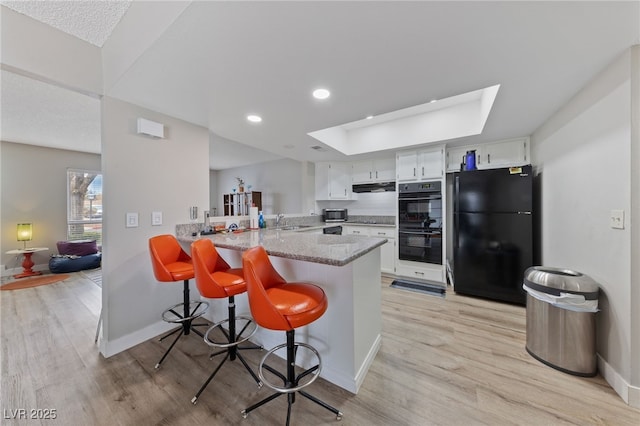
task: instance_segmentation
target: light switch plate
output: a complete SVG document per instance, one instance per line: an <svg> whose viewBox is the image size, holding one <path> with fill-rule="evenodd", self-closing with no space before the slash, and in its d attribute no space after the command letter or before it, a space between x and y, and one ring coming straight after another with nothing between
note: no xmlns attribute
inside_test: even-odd
<svg viewBox="0 0 640 426"><path fill-rule="evenodd" d="M618 229L624 229L624 210L611 210L610 217L610 224L611 228Z"/></svg>
<svg viewBox="0 0 640 426"><path fill-rule="evenodd" d="M136 212L129 212L131 213L126 213L126 227L129 228L134 227L138 227L138 213Z"/></svg>
<svg viewBox="0 0 640 426"><path fill-rule="evenodd" d="M162 225L162 212L157 211L153 211L155 212L152 212L152 226L158 226Z"/></svg>

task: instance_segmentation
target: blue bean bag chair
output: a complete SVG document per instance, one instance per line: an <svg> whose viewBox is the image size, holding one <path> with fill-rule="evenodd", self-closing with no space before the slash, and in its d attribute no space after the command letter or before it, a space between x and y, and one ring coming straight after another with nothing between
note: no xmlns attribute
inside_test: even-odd
<svg viewBox="0 0 640 426"><path fill-rule="evenodd" d="M95 240L84 240L80 241L61 241L57 242L57 247L60 254L51 256L49 263L49 270L53 273L64 273L75 272L83 270L99 268L101 265L101 253L98 252L97 244Z"/></svg>

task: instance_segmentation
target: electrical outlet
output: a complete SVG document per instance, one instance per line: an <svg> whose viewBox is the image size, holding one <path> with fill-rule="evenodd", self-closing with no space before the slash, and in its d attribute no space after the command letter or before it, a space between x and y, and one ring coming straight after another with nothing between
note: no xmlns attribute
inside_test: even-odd
<svg viewBox="0 0 640 426"><path fill-rule="evenodd" d="M611 228L616 229L624 229L624 210L611 210L610 217L610 224Z"/></svg>
<svg viewBox="0 0 640 426"><path fill-rule="evenodd" d="M138 227L138 213L136 212L134 213L126 213L126 227L129 228L134 227Z"/></svg>
<svg viewBox="0 0 640 426"><path fill-rule="evenodd" d="M162 225L162 212L157 211L153 211L155 212L152 212L152 226L158 226Z"/></svg>

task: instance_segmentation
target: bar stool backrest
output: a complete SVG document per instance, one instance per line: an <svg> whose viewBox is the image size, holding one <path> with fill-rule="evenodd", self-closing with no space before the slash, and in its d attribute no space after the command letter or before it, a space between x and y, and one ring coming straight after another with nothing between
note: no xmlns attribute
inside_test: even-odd
<svg viewBox="0 0 640 426"><path fill-rule="evenodd" d="M219 254L212 241L208 239L204 238L192 243L191 248L195 279L197 287L201 295L208 298L224 298L228 297L227 293L214 278L213 274L218 271L228 271L230 266ZM242 270L236 269L233 274L240 273Z"/></svg>
<svg viewBox="0 0 640 426"><path fill-rule="evenodd" d="M252 315L257 324L265 328L275 330L289 330L291 327L285 318L271 302L267 294L267 290L277 287L281 287L287 283L283 277L279 275L272 265L265 250L262 246L257 246L244 251L242 258L245 277L250 308Z"/></svg>
<svg viewBox="0 0 640 426"><path fill-rule="evenodd" d="M169 234L166 234L153 237L149 239L149 248L154 274L157 280L163 282L173 282L193 278L193 273L192 262L190 256L184 251L175 237Z"/></svg>

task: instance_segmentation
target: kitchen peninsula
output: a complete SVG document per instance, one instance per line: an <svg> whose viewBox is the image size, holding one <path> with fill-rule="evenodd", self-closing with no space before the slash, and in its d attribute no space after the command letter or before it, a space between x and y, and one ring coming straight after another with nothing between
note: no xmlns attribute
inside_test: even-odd
<svg viewBox="0 0 640 426"><path fill-rule="evenodd" d="M240 267L242 251L258 245L264 247L277 271L288 281L305 281L312 282L322 287L328 298L328 309L320 319L296 332L296 339L314 346L320 353L322 360L321 377L355 394L359 389L381 343L381 305L380 248L387 240L380 238L366 238L355 236L323 235L300 232L263 229L244 232L208 235L200 237L181 234L178 226L177 237L188 251L190 244L198 238L209 238L229 264L234 267ZM284 342L285 334L260 328L251 340L268 349ZM226 300L209 300L211 306L207 315L210 320L216 322L226 318ZM236 296L237 313L241 314L250 312L246 294Z"/></svg>

